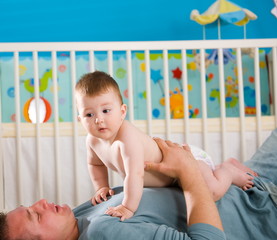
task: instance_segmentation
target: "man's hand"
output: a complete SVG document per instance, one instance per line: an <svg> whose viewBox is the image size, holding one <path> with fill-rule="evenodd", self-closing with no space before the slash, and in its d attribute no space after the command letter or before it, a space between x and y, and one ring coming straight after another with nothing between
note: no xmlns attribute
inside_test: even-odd
<svg viewBox="0 0 277 240"><path fill-rule="evenodd" d="M163 155L162 161L158 163L152 162L145 162L145 171L156 171L166 175L173 178L178 178L191 168L197 167L197 163L190 150L190 147L187 145L180 145L167 140L163 140L159 138L153 138L156 142L161 150Z"/></svg>

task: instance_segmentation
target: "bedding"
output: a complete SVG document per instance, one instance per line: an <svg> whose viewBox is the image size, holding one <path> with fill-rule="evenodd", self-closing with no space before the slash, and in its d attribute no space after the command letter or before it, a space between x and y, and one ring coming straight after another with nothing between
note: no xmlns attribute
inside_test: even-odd
<svg viewBox="0 0 277 240"><path fill-rule="evenodd" d="M80 239L166 239L225 239L220 231L208 225L202 224L196 224L189 227L185 226L186 218L185 201L181 190L177 188L145 188L142 200L138 210L132 219L121 222L117 219L104 214L105 209L110 206L121 202L123 195L121 187L115 189L117 194L106 202L93 207L87 202L74 209L74 213L77 218L81 233ZM250 160L245 164L257 172L260 176L254 178L254 187L246 191L232 185L223 198L216 203L222 220L227 240L261 240L259 239L268 240L277 239L277 231L276 227L277 219L277 203L276 199L277 191L277 176L276 172L277 166L277 152L276 148L277 140L277 129L275 129ZM189 232L190 238L183 232Z"/></svg>

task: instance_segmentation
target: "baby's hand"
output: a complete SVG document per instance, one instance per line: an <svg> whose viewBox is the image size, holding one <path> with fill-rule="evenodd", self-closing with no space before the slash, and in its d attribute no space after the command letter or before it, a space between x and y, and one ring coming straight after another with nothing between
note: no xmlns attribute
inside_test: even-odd
<svg viewBox="0 0 277 240"><path fill-rule="evenodd" d="M125 207L122 204L116 207L110 207L106 210L105 214L107 214L114 217L119 217L121 221L125 221L123 220L131 218L134 214L133 212Z"/></svg>
<svg viewBox="0 0 277 240"><path fill-rule="evenodd" d="M96 205L104 201L107 201L107 197L110 196L114 195L114 191L108 187L103 187L99 189L94 195L91 200L92 204L95 205Z"/></svg>

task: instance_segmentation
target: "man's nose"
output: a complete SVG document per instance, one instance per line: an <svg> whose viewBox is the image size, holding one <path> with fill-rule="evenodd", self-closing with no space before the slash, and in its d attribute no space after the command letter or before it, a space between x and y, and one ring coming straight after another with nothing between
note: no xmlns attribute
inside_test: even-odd
<svg viewBox="0 0 277 240"><path fill-rule="evenodd" d="M47 204L47 200L46 199L42 199L38 201L31 206L32 208L39 207L43 207Z"/></svg>

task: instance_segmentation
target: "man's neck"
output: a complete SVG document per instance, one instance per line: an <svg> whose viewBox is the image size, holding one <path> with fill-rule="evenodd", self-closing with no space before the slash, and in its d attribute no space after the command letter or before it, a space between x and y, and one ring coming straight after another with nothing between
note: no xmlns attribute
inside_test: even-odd
<svg viewBox="0 0 277 240"><path fill-rule="evenodd" d="M79 231L78 227L78 223L77 218L75 224L75 225L73 229L72 228L72 232L68 234L67 238L64 240L76 240L78 239L80 234Z"/></svg>

